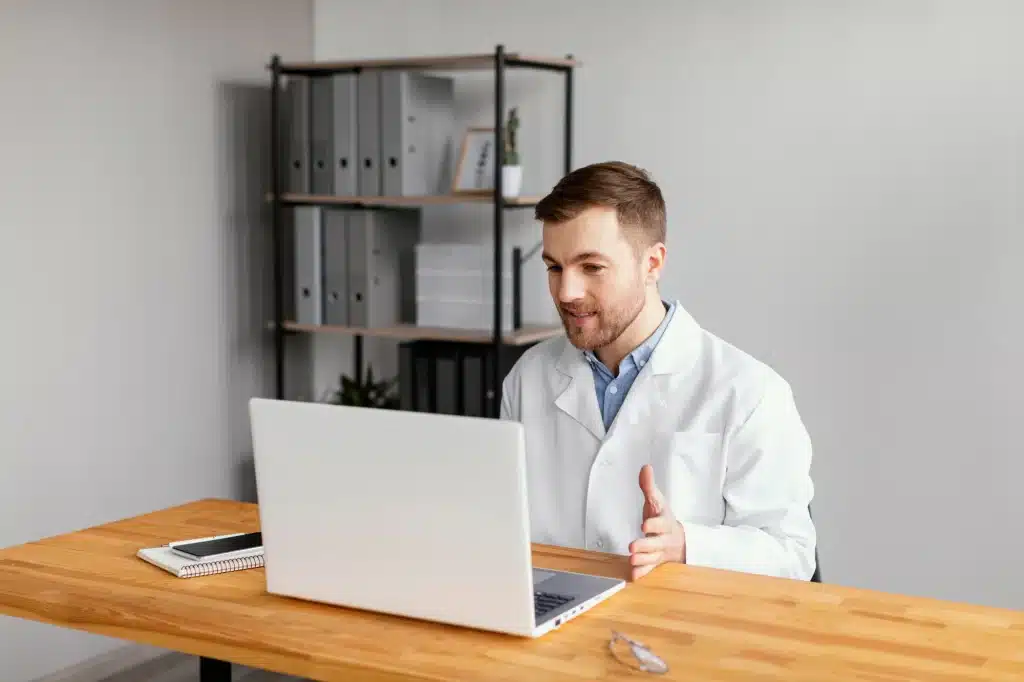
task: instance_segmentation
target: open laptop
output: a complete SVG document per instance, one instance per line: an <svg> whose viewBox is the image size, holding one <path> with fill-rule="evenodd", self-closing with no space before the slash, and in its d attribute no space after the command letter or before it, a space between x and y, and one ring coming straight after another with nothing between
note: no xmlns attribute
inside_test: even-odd
<svg viewBox="0 0 1024 682"><path fill-rule="evenodd" d="M273 594L528 637L541 636L624 588L624 580L559 571L532 569L523 427L516 421L252 398L250 412L267 588Z"/></svg>

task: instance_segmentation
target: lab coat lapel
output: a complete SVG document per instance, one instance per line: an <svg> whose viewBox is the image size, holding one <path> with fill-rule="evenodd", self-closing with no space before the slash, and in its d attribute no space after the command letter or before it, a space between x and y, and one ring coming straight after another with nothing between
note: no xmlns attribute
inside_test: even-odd
<svg viewBox="0 0 1024 682"><path fill-rule="evenodd" d="M677 300L673 317L654 351L648 364L654 376L670 375L687 372L692 368L701 351L702 330L691 315L683 307Z"/></svg>
<svg viewBox="0 0 1024 682"><path fill-rule="evenodd" d="M592 369L585 359L582 352L566 340L563 352L556 367L565 385L555 400L556 407L564 412L583 426L600 441L604 438L605 430L598 406Z"/></svg>
<svg viewBox="0 0 1024 682"><path fill-rule="evenodd" d="M689 371L699 355L702 329L677 300L673 317L646 367L641 371L625 400L619 415L637 412L637 421L644 421L658 411L664 411L671 399L669 392L672 376ZM564 384L555 401L555 405L586 428L600 441L605 440L605 431L598 404L592 370L581 352L565 339L563 351L556 366ZM612 432L620 420L618 416L611 425ZM650 393L652 388L656 390L655 396ZM633 405L640 402L639 410Z"/></svg>
<svg viewBox="0 0 1024 682"><path fill-rule="evenodd" d="M624 428L629 434L641 424L651 428L660 422L660 415L671 409L674 401L672 393L673 381L676 376L691 369L700 352L701 329L680 303L676 302L674 315L648 362L638 374L608 432L608 440L615 438L619 429Z"/></svg>

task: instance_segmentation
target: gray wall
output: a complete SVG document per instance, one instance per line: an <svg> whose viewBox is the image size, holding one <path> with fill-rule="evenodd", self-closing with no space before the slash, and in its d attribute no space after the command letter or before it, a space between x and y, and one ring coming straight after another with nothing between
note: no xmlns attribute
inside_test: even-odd
<svg viewBox="0 0 1024 682"><path fill-rule="evenodd" d="M576 163L619 158L649 167L666 192L670 212L669 269L663 293L680 298L707 327L778 368L791 381L815 443L816 517L826 581L1024 609L1024 543L1019 498L1024 462L1016 429L1024 370L1022 181L1024 4L1002 1L861 0L857 2L733 1L558 2L526 0L510 3L317 0L314 50L318 58L488 51L501 41L511 50L556 55L573 52L585 63L578 75ZM521 105L526 192L545 191L558 175L560 92L556 76L518 76L510 87L509 102ZM490 231L488 210L435 215L434 237L484 238ZM330 383L350 359L347 346L333 338L317 342L318 381ZM466 124L491 123L488 88L469 78L462 89ZM530 314L541 317L549 305L542 284ZM534 228L524 222L509 231L524 241Z"/></svg>
<svg viewBox="0 0 1024 682"><path fill-rule="evenodd" d="M274 51L292 59L311 56L313 11L309 2L179 0L122 2L12 2L0 6L0 308L3 312L0 363L0 546L6 546L207 496L252 497L246 398L272 391L272 356L263 324L271 313L265 207L268 108L266 64ZM32 679L106 651L120 642L0 617L0 666L5 682Z"/></svg>

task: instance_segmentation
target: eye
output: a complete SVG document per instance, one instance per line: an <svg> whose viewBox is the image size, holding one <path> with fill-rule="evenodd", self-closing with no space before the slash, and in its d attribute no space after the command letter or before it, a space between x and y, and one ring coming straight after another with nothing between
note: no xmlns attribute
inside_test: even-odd
<svg viewBox="0 0 1024 682"><path fill-rule="evenodd" d="M603 270L604 266L593 264L586 264L583 269L586 272L594 274Z"/></svg>
<svg viewBox="0 0 1024 682"><path fill-rule="evenodd" d="M556 265L548 265L547 267L547 271L550 272L559 272L561 271L561 267Z"/></svg>

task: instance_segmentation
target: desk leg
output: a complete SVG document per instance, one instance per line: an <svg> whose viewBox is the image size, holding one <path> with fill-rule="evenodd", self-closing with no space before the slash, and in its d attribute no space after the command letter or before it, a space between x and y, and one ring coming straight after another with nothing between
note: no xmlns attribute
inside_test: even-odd
<svg viewBox="0 0 1024 682"><path fill-rule="evenodd" d="M200 674L199 676L200 682L231 682L231 663L211 658L201 657L199 663Z"/></svg>

